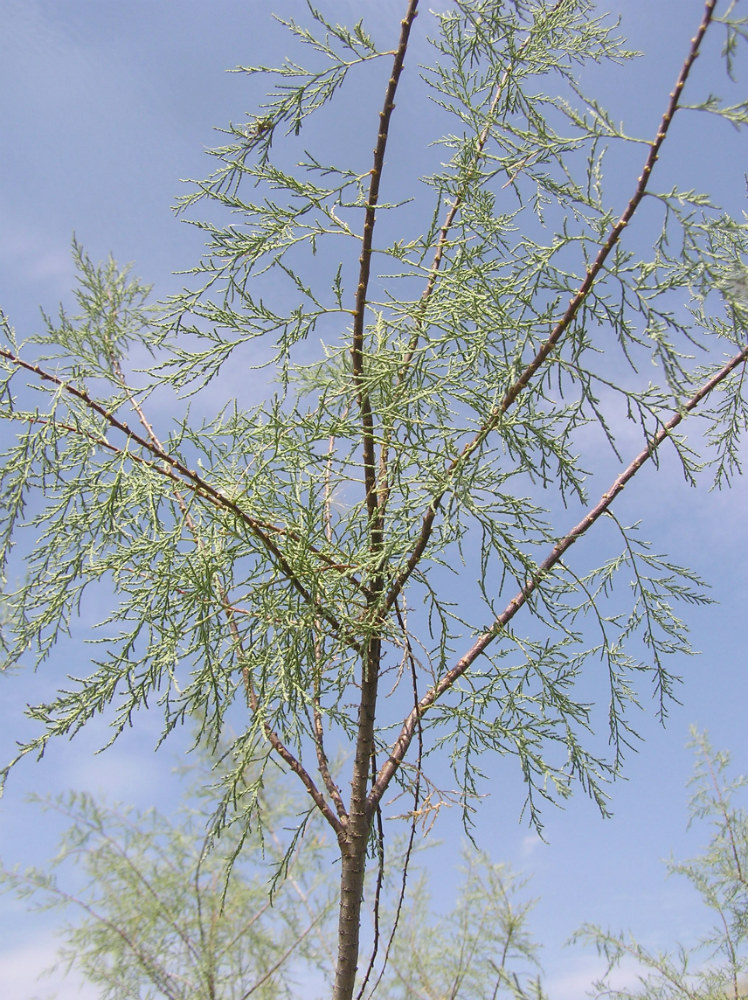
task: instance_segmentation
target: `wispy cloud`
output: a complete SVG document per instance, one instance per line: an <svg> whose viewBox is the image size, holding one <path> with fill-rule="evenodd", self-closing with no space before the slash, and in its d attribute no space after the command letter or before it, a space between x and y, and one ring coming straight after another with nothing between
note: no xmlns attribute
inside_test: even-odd
<svg viewBox="0 0 748 1000"><path fill-rule="evenodd" d="M36 943L8 951L0 951L0 979L4 1000L46 1000L53 997L57 1000L97 1000L98 994L93 985L87 984L74 972L66 975L64 968L45 974L56 963L58 944L53 936L45 939L40 943L36 934Z"/></svg>
<svg viewBox="0 0 748 1000"><path fill-rule="evenodd" d="M592 988L594 982L600 979L605 974L606 962L597 955L590 954L575 956L571 961L569 970L548 978L544 985L549 996L556 1000L579 1000L586 996L594 995ZM608 985L618 989L634 987L639 979L639 968L634 961L625 961L609 976Z"/></svg>
<svg viewBox="0 0 748 1000"><path fill-rule="evenodd" d="M543 843L541 837L536 833L530 833L523 837L520 846L520 855L523 859L527 859L531 857Z"/></svg>

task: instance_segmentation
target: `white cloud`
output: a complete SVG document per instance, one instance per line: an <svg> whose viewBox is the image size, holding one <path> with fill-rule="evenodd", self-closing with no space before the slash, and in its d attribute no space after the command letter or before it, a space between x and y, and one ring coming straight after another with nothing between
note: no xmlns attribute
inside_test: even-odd
<svg viewBox="0 0 748 1000"><path fill-rule="evenodd" d="M530 833L522 838L520 849L520 854L523 859L529 858L536 852L537 848L543 844L541 837L536 833Z"/></svg>
<svg viewBox="0 0 748 1000"><path fill-rule="evenodd" d="M93 985L87 984L73 972L66 976L63 968L45 976L43 972L55 964L58 944L52 936L41 942L8 951L0 951L0 981L4 1000L46 1000L53 997L57 1000L97 1000L98 994Z"/></svg>
<svg viewBox="0 0 748 1000"><path fill-rule="evenodd" d="M574 957L570 970L548 978L544 985L548 994L556 1000L577 1000L590 995L593 983L604 975L606 962L595 954ZM624 960L618 968L612 972L607 981L610 986L617 989L631 988L637 984L639 976L639 968L635 962Z"/></svg>

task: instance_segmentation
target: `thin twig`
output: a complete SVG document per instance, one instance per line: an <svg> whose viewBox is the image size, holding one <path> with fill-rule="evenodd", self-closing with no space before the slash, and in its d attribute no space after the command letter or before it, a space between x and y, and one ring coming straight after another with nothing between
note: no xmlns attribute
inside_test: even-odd
<svg viewBox="0 0 748 1000"><path fill-rule="evenodd" d="M413 794L414 800L408 842L401 868L401 883L393 922L379 975L369 995L369 1000L373 998L386 970L391 950L398 927L405 896L407 878L414 842L420 802L420 786L422 775L423 738L421 718L418 714L416 725L418 751L415 766L415 778ZM418 707L418 698L416 666L408 630L397 602L395 608L399 624L403 633L411 675L414 706L415 711Z"/></svg>
<svg viewBox="0 0 748 1000"><path fill-rule="evenodd" d="M378 805L375 812L377 851L377 872L373 906L373 923L374 937L372 947L367 966L356 1000L362 1000L364 992L374 967L379 948L380 930L380 913L381 897L385 871L384 833L381 809ZM375 782L377 773L376 758L372 753L371 762L371 770L372 784Z"/></svg>
<svg viewBox="0 0 748 1000"><path fill-rule="evenodd" d="M332 811L311 777L298 759L291 752L267 722L263 720L262 727L266 738L275 752L299 778L318 809L332 827L338 837L342 835L343 827L341 822ZM111 353L110 362L114 373L145 430L152 448L162 454L166 453L153 427L127 385L118 359ZM246 661L242 637L235 620L236 610L230 602L227 589L221 581L217 579L217 591L240 662ZM194 520L191 516L182 496L175 487L173 491L198 550L205 547ZM252 685L248 668L245 664L242 668L242 676L248 702L254 715L259 715L259 701Z"/></svg>

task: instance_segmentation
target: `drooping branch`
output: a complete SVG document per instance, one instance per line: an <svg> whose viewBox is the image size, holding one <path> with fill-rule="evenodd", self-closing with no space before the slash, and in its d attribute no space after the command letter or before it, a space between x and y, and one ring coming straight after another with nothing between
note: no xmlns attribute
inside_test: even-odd
<svg viewBox="0 0 748 1000"><path fill-rule="evenodd" d="M369 797L369 809L378 803L405 757L420 720L444 693L448 691L495 639L501 636L504 629L537 589L566 552L610 507L615 499L641 468L651 459L677 426L733 371L748 360L748 345L729 361L692 396L653 436L648 444L619 475L600 499L574 527L555 544L546 558L488 629L481 634L466 653L435 684L408 715L386 761L380 770Z"/></svg>
<svg viewBox="0 0 748 1000"><path fill-rule="evenodd" d="M559 343L575 318L611 252L618 243L624 230L633 217L645 194L650 177L678 106L678 101L700 49L704 36L713 16L716 0L707 0L703 17L681 69L667 105L635 189L623 213L612 228L594 260L587 269L585 276L563 315L548 338L512 385L506 391L501 401L492 411L485 423L449 464L445 471L444 479L447 485L477 452ZM422 518L420 530L414 546L401 571L393 582L386 599L386 608L390 608L420 561L430 539L435 521L448 487L444 485L432 500Z"/></svg>
<svg viewBox="0 0 748 1000"><path fill-rule="evenodd" d="M311 730L313 735L317 758L318 768L328 794L334 805L338 815L342 821L347 821L347 811L340 790L331 773L328 755L325 747L324 730L320 691L320 668L315 665ZM318 642L315 638L315 656L318 662L321 658L321 654Z"/></svg>
<svg viewBox="0 0 748 1000"><path fill-rule="evenodd" d="M299 779L320 813L332 828L338 840L342 842L345 836L347 818L345 814L336 815L309 773L298 758L292 753L268 723L263 720L262 727L265 737L275 752ZM243 679L249 705L255 717L261 714L261 707L251 679L249 669L244 665L243 670ZM238 632L234 634L235 622L232 622L232 632L236 641ZM231 614L227 608L227 616Z"/></svg>

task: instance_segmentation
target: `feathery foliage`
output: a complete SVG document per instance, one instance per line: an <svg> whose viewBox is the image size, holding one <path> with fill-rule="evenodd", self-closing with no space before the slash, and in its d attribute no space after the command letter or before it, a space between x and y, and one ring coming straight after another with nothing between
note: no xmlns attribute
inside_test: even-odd
<svg viewBox="0 0 748 1000"><path fill-rule="evenodd" d="M430 18L409 0L394 38L384 47L362 24L343 29L310 4L304 20L286 22L300 53L277 67L239 67L266 80L267 102L227 129L211 176L193 184L180 206L205 233L206 249L182 293L151 311L144 286L110 262L98 267L76 243L79 315L48 317L45 332L22 347L4 320L2 414L11 431L2 459L3 644L8 664L42 664L95 597L110 608L93 632L93 669L73 676L53 699L28 709L40 731L19 753L43 753L52 738L75 733L102 712L111 720L113 739L155 701L163 713L163 738L191 717L201 719L200 737L215 747L232 727L216 832L239 812L249 822L258 800L242 786L247 769L275 759L296 774L341 847L339 1000L352 996L368 846L383 861L381 815L384 792L398 785L412 794L417 816L425 780L424 754L441 749L452 763L468 824L488 754L513 756L526 783L528 816L540 828L542 799L563 800L579 784L605 809L605 787L636 738L635 714L642 692L653 685L663 719L674 690L674 664L691 648L676 607L708 601L694 574L654 550L611 507L632 478L670 452L690 483L708 466L718 486L735 476L745 427L746 303L742 296L748 229L704 192L680 186L678 163L661 163L675 118L687 118L697 140L700 112L744 128L747 105L719 99L688 78L708 33L725 32L726 84L747 32L736 5L708 0L655 131L629 135L586 87L591 67L637 75L614 21L587 0L459 0ZM426 107L437 146L423 177L402 177L412 153L403 129L421 122ZM337 100L360 99L360 119L329 156ZM598 561L566 553L593 530ZM431 46L431 61L420 71L406 55L414 45ZM367 100L384 89L383 103L366 128ZM177 401L182 395L211 415L195 420ZM246 373L238 399L224 388L238 371ZM701 433L686 436L682 424L697 409ZM133 370L128 357L153 356L146 371ZM340 746L353 747L346 762L332 763ZM611 753L598 737L607 716ZM14 543L25 574L16 580ZM607 483L594 474L618 465Z"/></svg>

